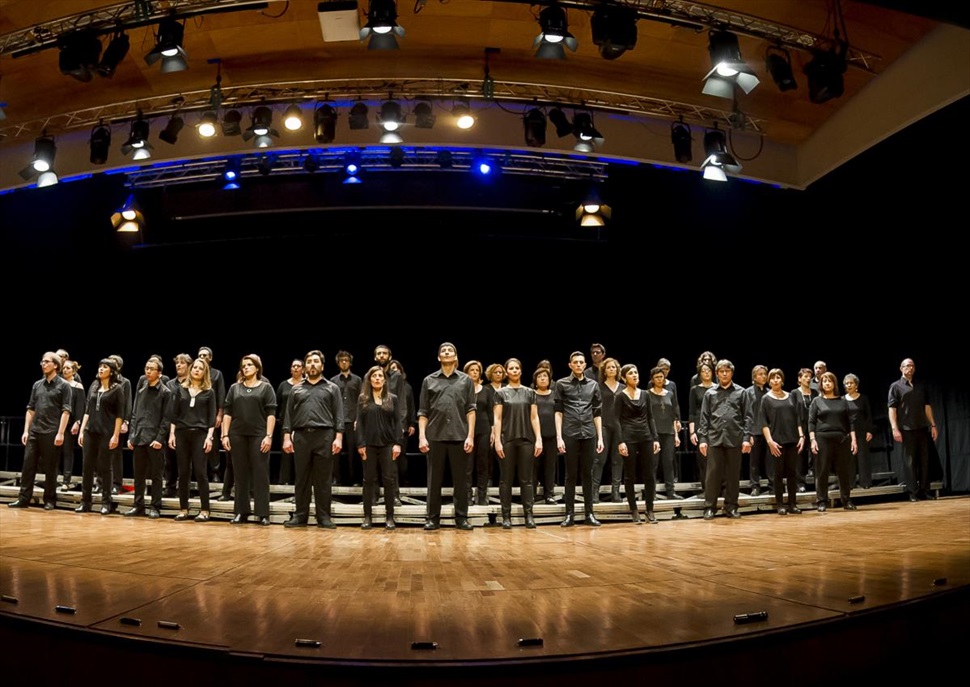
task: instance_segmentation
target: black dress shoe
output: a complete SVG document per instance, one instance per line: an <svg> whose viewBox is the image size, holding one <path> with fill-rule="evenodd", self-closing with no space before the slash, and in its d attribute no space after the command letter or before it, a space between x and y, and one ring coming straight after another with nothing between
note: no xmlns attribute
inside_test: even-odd
<svg viewBox="0 0 970 687"><path fill-rule="evenodd" d="M248 514L245 515L241 514L236 514L229 523L232 524L243 524L247 522L248 518Z"/></svg>
<svg viewBox="0 0 970 687"><path fill-rule="evenodd" d="M508 518L503 518L501 523L501 527L508 530L512 529L512 524L510 519Z"/></svg>
<svg viewBox="0 0 970 687"><path fill-rule="evenodd" d="M301 519L296 517L292 517L284 522L284 527L294 528L295 527L307 527L307 521Z"/></svg>
<svg viewBox="0 0 970 687"><path fill-rule="evenodd" d="M777 510L778 515L783 515L781 516L787 515L788 512L786 507L782 506L783 507L778 507Z"/></svg>
<svg viewBox="0 0 970 687"><path fill-rule="evenodd" d="M336 529L336 526L333 522L329 517L324 517L317 522L317 527L325 529Z"/></svg>
<svg viewBox="0 0 970 687"><path fill-rule="evenodd" d="M361 525L361 529L372 529L372 520L370 516L364 516Z"/></svg>
<svg viewBox="0 0 970 687"><path fill-rule="evenodd" d="M922 498L926 500L937 500L937 498L936 494L931 492L927 492L927 493L921 495Z"/></svg>
<svg viewBox="0 0 970 687"><path fill-rule="evenodd" d="M144 509L133 508L123 513L124 516L127 517L141 516L145 515Z"/></svg>
<svg viewBox="0 0 970 687"><path fill-rule="evenodd" d="M791 514L800 514L802 513L802 509L801 509L796 506L789 506L787 511Z"/></svg>
<svg viewBox="0 0 970 687"><path fill-rule="evenodd" d="M208 513L200 512L194 519L195 522L203 523L210 521L210 516Z"/></svg>
<svg viewBox="0 0 970 687"><path fill-rule="evenodd" d="M56 507L55 503L51 502L46 502L42 508L46 511L51 511L56 509Z"/></svg>
<svg viewBox="0 0 970 687"><path fill-rule="evenodd" d="M222 502L226 502L233 501L233 497L229 495L225 494L221 494L217 499L217 501Z"/></svg>
<svg viewBox="0 0 970 687"><path fill-rule="evenodd" d="M22 499L19 499L14 501L7 504L11 508L29 508L30 502Z"/></svg>
<svg viewBox="0 0 970 687"><path fill-rule="evenodd" d="M564 519L561 523L561 527L571 527L575 525L575 519L573 513L567 513Z"/></svg>
<svg viewBox="0 0 970 687"><path fill-rule="evenodd" d="M531 529L535 529L536 525L533 514L528 512L525 516L525 524L526 528Z"/></svg>
<svg viewBox="0 0 970 687"><path fill-rule="evenodd" d="M75 513L86 513L91 512L92 508L90 504L83 503L75 509Z"/></svg>
<svg viewBox="0 0 970 687"><path fill-rule="evenodd" d="M714 518L714 510L710 508L706 508L703 513L703 519L706 520L710 520Z"/></svg>
<svg viewBox="0 0 970 687"><path fill-rule="evenodd" d="M189 520L191 518L187 512L181 512L174 517L174 521L184 522Z"/></svg>
<svg viewBox="0 0 970 687"><path fill-rule="evenodd" d="M427 521L422 528L426 531L432 531L437 530L441 527L438 523L431 521Z"/></svg>
<svg viewBox="0 0 970 687"><path fill-rule="evenodd" d="M638 525L642 525L643 521L639 514L638 510L631 510L631 521Z"/></svg>
<svg viewBox="0 0 970 687"><path fill-rule="evenodd" d="M551 496L548 496L544 499L544 503L550 505L555 505L556 503L554 496L550 495Z"/></svg>
<svg viewBox="0 0 970 687"><path fill-rule="evenodd" d="M394 520L390 518L388 518L385 523L385 529L388 530L392 530L396 529L396 525Z"/></svg>
<svg viewBox="0 0 970 687"><path fill-rule="evenodd" d="M844 504L843 509L846 510L856 510L858 509L856 505L850 500L847 500Z"/></svg>
<svg viewBox="0 0 970 687"><path fill-rule="evenodd" d="M657 524L658 521L655 514L651 509L646 512L646 520L651 524Z"/></svg>
<svg viewBox="0 0 970 687"><path fill-rule="evenodd" d="M683 500L684 497L672 491L668 491L666 494L666 498L673 500Z"/></svg>
<svg viewBox="0 0 970 687"><path fill-rule="evenodd" d="M728 516L733 519L737 519L741 518L741 515L737 509L733 509L729 511L728 512Z"/></svg>
<svg viewBox="0 0 970 687"><path fill-rule="evenodd" d="M456 529L464 531L469 531L473 530L473 526L472 526L467 519L463 519L456 522Z"/></svg>
<svg viewBox="0 0 970 687"><path fill-rule="evenodd" d="M148 514L148 518L151 519L156 519L160 518L160 513L158 509L153 508L149 510Z"/></svg>
<svg viewBox="0 0 970 687"><path fill-rule="evenodd" d="M103 505L100 510L101 515L109 515L111 512L111 507L108 505Z"/></svg>
<svg viewBox="0 0 970 687"><path fill-rule="evenodd" d="M597 527L601 525L601 522L597 519L593 513L587 513L585 516L585 522L587 525Z"/></svg>
<svg viewBox="0 0 970 687"><path fill-rule="evenodd" d="M263 526L268 526L271 524L269 518L267 517L261 517L258 521L258 525Z"/></svg>
<svg viewBox="0 0 970 687"><path fill-rule="evenodd" d="M817 507L817 512L821 513L826 512L827 508L826 504L822 503L819 503Z"/></svg>

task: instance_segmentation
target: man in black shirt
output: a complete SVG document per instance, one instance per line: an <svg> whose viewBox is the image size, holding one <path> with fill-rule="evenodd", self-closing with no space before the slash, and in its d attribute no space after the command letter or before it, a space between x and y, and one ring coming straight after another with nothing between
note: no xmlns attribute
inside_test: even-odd
<svg viewBox="0 0 970 687"><path fill-rule="evenodd" d="M43 378L33 384L25 417L25 426L22 439L25 448L21 482L18 499L7 505L12 508L28 508L31 501L38 463L45 474L44 491L44 510L56 509L57 464L71 412L72 392L70 384L60 376L61 359L53 352L44 352L40 363Z"/></svg>
<svg viewBox="0 0 970 687"><path fill-rule="evenodd" d="M133 404L133 391L131 381L121 374L124 362L121 356L117 354L113 354L107 357L115 362L118 373L118 381L122 388L122 421L121 434L128 434ZM122 490L124 473L123 464L122 440L115 449L111 449L110 456L112 468L112 479L111 494L116 495Z"/></svg>
<svg viewBox="0 0 970 687"><path fill-rule="evenodd" d="M175 450L170 448L166 440L164 444L165 456L165 488L162 496L169 498L177 496L177 459ZM165 384L174 394L187 378L193 359L188 353L179 353L173 360L175 367L175 376Z"/></svg>
<svg viewBox="0 0 970 687"><path fill-rule="evenodd" d="M451 470L453 484L455 525L459 530L472 530L468 517L467 460L474 447L474 430L476 419L476 398L474 386L470 377L458 369L457 350L453 343L445 342L438 347L438 359L442 368L424 378L421 389L418 412L419 450L428 455L428 493L426 531L436 530L440 527L441 495L446 458Z"/></svg>
<svg viewBox="0 0 970 687"><path fill-rule="evenodd" d="M820 393L821 393L820 381L821 375L827 371L827 365L823 360L819 360L814 363L813 369L814 375L812 380L810 383L810 388Z"/></svg>
<svg viewBox="0 0 970 687"><path fill-rule="evenodd" d="M751 452L751 429L753 422L743 388L733 382L734 365L727 359L717 362L716 371L719 383L708 390L703 397L698 429L699 451L708 458L707 473L705 481L705 502L704 519L713 519L717 502L723 482L725 491L724 506L729 518L740 518L738 507L740 472L742 454Z"/></svg>
<svg viewBox="0 0 970 687"><path fill-rule="evenodd" d="M330 381L334 382L341 390L344 410L344 424L343 451L334 462L334 471L333 480L335 484L341 484L342 462L346 468L346 483L358 486L362 484L362 469L357 452L355 425L357 418L358 400L361 390L361 378L350 371L353 360L352 354L344 350L339 350L334 358L339 370L338 374L332 377Z"/></svg>
<svg viewBox="0 0 970 687"><path fill-rule="evenodd" d="M599 381L599 371L605 359L605 346L600 343L592 343L590 349L590 357L592 364L583 371L586 377L595 381Z"/></svg>
<svg viewBox="0 0 970 687"><path fill-rule="evenodd" d="M233 501L231 494L234 483L232 462L228 453L220 449L222 441L214 434L221 432L224 404L227 392L225 377L222 372L212 366L213 352L211 348L206 346L201 346L197 353L197 357L205 361L210 366L210 378L215 396L217 412L214 431L213 450L209 454L208 462L209 476L210 481L220 481L219 466L224 455L225 465L221 475L222 491L217 500L221 502Z"/></svg>
<svg viewBox="0 0 970 687"><path fill-rule="evenodd" d="M560 526L567 527L574 525L575 490L578 470L581 479L584 501L585 522L593 527L601 524L593 513L593 494L591 474L594 453L602 453L604 449L602 426L602 399L599 384L584 374L586 366L585 356L576 350L569 357L570 376L557 381L554 388L555 420L558 452L565 455L566 471L564 493L566 516Z"/></svg>
<svg viewBox="0 0 970 687"><path fill-rule="evenodd" d="M287 527L304 527L308 525L311 488L313 493L317 526L330 529L335 527L330 515L332 492L333 458L341 452L343 439L344 413L341 391L337 385L323 377L324 357L320 350L311 350L304 358L306 381L293 387L288 397L283 424L283 451L294 455L296 477L295 492L296 508L291 518L283 524Z"/></svg>
<svg viewBox="0 0 970 687"><path fill-rule="evenodd" d="M151 480L151 505L147 515L153 519L159 518L162 502L162 478L164 462L164 446L170 429L171 421L172 390L162 382L161 359L153 356L145 363L145 383L137 386L134 398L129 429L128 446L133 452L134 482L134 507L123 515L130 516L145 515L144 499L147 475Z"/></svg>
<svg viewBox="0 0 970 687"><path fill-rule="evenodd" d="M749 472L751 489L750 496L759 496L761 492L760 483L762 476L766 476L768 481L768 493L774 493L775 464L768 456L767 444L761 432L753 431L751 437L751 447L749 459ZM757 364L752 370L752 385L745 390L747 406L752 417L758 419L762 400L768 389L766 385L768 374L766 366Z"/></svg>
<svg viewBox="0 0 970 687"><path fill-rule="evenodd" d="M929 491L929 441L937 441L938 433L925 387L913 383L915 365L912 359L906 358L901 365L902 377L891 385L888 397L888 414L893 433L894 441L902 443L904 454L904 479L911 503L921 499L932 499L936 497Z"/></svg>

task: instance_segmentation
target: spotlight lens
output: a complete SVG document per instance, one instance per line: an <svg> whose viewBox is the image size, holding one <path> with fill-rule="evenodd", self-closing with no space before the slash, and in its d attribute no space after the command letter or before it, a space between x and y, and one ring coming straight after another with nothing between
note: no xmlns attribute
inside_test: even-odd
<svg viewBox="0 0 970 687"><path fill-rule="evenodd" d="M382 123L383 128L387 131L396 131L399 127L399 123L395 121L387 121Z"/></svg>
<svg viewBox="0 0 970 687"><path fill-rule="evenodd" d="M168 48L161 51L161 55L165 57L173 57L178 55L178 48Z"/></svg>
<svg viewBox="0 0 970 687"><path fill-rule="evenodd" d="M144 147L145 143L145 141L141 140L136 140L131 142L131 144L133 148L140 148Z"/></svg>
<svg viewBox="0 0 970 687"><path fill-rule="evenodd" d="M478 167L480 173L484 175L488 175L492 170L491 165L486 162L481 162Z"/></svg>
<svg viewBox="0 0 970 687"><path fill-rule="evenodd" d="M355 164L351 163L346 166L346 171L348 174L355 175L359 170L358 166Z"/></svg>
<svg viewBox="0 0 970 687"><path fill-rule="evenodd" d="M36 159L32 164L34 170L42 173L47 171L50 169L50 165L48 161L41 159Z"/></svg>
<svg viewBox="0 0 970 687"><path fill-rule="evenodd" d="M552 44L560 43L563 39L563 35L545 33L544 36L544 40L548 43L554 43Z"/></svg>
<svg viewBox="0 0 970 687"><path fill-rule="evenodd" d="M717 66L717 72L720 76L729 78L737 75L738 71L726 63L722 63Z"/></svg>
<svg viewBox="0 0 970 687"><path fill-rule="evenodd" d="M136 212L131 209L126 209L121 212L123 218L127 220L134 220L136 217Z"/></svg>
<svg viewBox="0 0 970 687"><path fill-rule="evenodd" d="M373 27L373 32L381 35L386 34L391 32L392 28L391 26L383 25Z"/></svg>
<svg viewBox="0 0 970 687"><path fill-rule="evenodd" d="M469 113L458 118L457 123L458 128L465 130L469 129L475 124L475 119Z"/></svg>
<svg viewBox="0 0 970 687"><path fill-rule="evenodd" d="M297 115L289 115L284 121L284 125L286 129L290 131L294 131L298 130L302 128L303 122L301 118Z"/></svg>
<svg viewBox="0 0 970 687"><path fill-rule="evenodd" d="M141 147L135 150L132 156L133 160L139 160L148 159L151 157L151 153L148 148Z"/></svg>
<svg viewBox="0 0 970 687"><path fill-rule="evenodd" d="M37 182L37 186L40 188L51 186L58 183L58 176L52 171L48 170L39 176Z"/></svg>
<svg viewBox="0 0 970 687"><path fill-rule="evenodd" d="M589 214L595 214L599 213L600 209L600 204L585 204L584 207L584 211Z"/></svg>
<svg viewBox="0 0 970 687"><path fill-rule="evenodd" d="M199 135L206 138L214 136L216 132L215 126L210 122L204 122L198 126L198 131Z"/></svg>
<svg viewBox="0 0 970 687"><path fill-rule="evenodd" d="M268 128L263 126L254 127L253 131L256 136L266 136L268 133Z"/></svg>
<svg viewBox="0 0 970 687"><path fill-rule="evenodd" d="M227 170L224 174L224 178L229 181L234 180L237 176L236 172L233 170Z"/></svg>

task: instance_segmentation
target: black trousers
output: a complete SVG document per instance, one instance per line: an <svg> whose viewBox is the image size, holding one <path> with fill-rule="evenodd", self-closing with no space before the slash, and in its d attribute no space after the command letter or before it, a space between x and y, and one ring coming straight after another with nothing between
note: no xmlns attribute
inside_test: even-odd
<svg viewBox="0 0 970 687"><path fill-rule="evenodd" d="M530 515L533 511L534 501L534 442L524 439L515 439L504 443L505 459L499 458L500 476L500 500L503 517L510 517L511 513L513 483L517 475L520 485L520 496L525 513Z"/></svg>
<svg viewBox="0 0 970 687"><path fill-rule="evenodd" d="M231 448L230 456L234 474L236 490L234 502L234 514L248 516L252 513L250 498L251 493L255 507L255 515L260 518L269 517L269 453L261 453L260 446L263 436L248 436L236 434L230 431L229 435Z"/></svg>
<svg viewBox="0 0 970 687"><path fill-rule="evenodd" d="M644 475L644 498L646 511L652 511L655 498L656 486L656 455L653 451L653 440L644 440L636 442L627 442L628 455L625 459L624 474L624 483L627 501L631 511L637 510L635 487L636 475Z"/></svg>
<svg viewBox="0 0 970 687"><path fill-rule="evenodd" d="M466 479L469 492L474 484L480 490L487 490L491 480L491 458L490 435L486 433L474 436L474 449L467 459Z"/></svg>
<svg viewBox="0 0 970 687"><path fill-rule="evenodd" d="M837 432L819 432L815 434L818 447L818 453L815 460L816 474L816 499L818 504L829 504L828 493L829 477L834 466L839 482L840 497L844 503L849 497L851 489L854 484L855 474L851 449L851 436Z"/></svg>
<svg viewBox="0 0 970 687"><path fill-rule="evenodd" d="M208 458L203 448L208 430L180 428L176 430L176 450L178 465L178 485L180 508L187 511L189 504L189 493L191 476L194 471L201 503L201 510L208 511L210 494L208 471Z"/></svg>
<svg viewBox="0 0 970 687"><path fill-rule="evenodd" d="M789 443L781 445L781 457L776 457L769 454L767 458L769 465L773 465L773 487L777 506L781 506L784 502L784 495L785 483L787 483L788 497L788 507L795 507L797 503L797 493L798 482L797 465L799 458L799 453L797 449L797 443Z"/></svg>
<svg viewBox="0 0 970 687"><path fill-rule="evenodd" d="M756 487L760 488L760 481L763 477L768 479L768 490L774 491L776 478L775 471L776 464L768 449L766 440L763 436L753 435L751 449L749 456L749 473L752 489Z"/></svg>
<svg viewBox="0 0 970 687"><path fill-rule="evenodd" d="M442 500L442 489L446 460L450 468L453 484L455 523L468 519L467 466L470 456L464 452L464 441L431 441L428 456L428 486L427 519L435 524L440 524Z"/></svg>
<svg viewBox="0 0 970 687"><path fill-rule="evenodd" d="M862 487L872 487L872 466L869 443L865 438L865 431L857 433L857 451L856 460L858 479L858 484Z"/></svg>
<svg viewBox="0 0 970 687"><path fill-rule="evenodd" d="M281 452L279 476L278 483L284 485L290 485L294 483L294 454Z"/></svg>
<svg viewBox="0 0 970 687"><path fill-rule="evenodd" d="M357 447L356 434L353 422L349 422L344 425L343 434L342 449L339 457L335 457L333 475L335 483L347 486L362 483L362 469Z"/></svg>
<svg viewBox="0 0 970 687"><path fill-rule="evenodd" d="M367 518L372 516L374 497L378 482L378 471L382 477L385 496L385 512L387 518L394 519L394 502L397 495L397 475L395 462L392 457L393 445L381 446L368 446L366 448L366 460L357 460L362 464L363 482L363 498L364 514Z"/></svg>
<svg viewBox="0 0 970 687"><path fill-rule="evenodd" d="M178 464L177 457L177 452L166 445L163 449L165 457L165 464L164 468L165 484L166 488L175 490L177 484L178 476L177 468Z"/></svg>
<svg viewBox="0 0 970 687"><path fill-rule="evenodd" d="M136 445L133 449L134 495L134 508L139 511L143 511L145 506L146 476L151 479L151 508L158 510L162 509L162 495L163 491L162 480L165 458L163 448L155 449L148 445Z"/></svg>
<svg viewBox="0 0 970 687"><path fill-rule="evenodd" d="M618 451L619 440L615 435L612 427L603 427L604 452L598 454L594 453L591 472L591 483L594 493L598 493L601 483L602 485L605 466L610 464L611 488L618 490L623 478L623 463Z"/></svg>
<svg viewBox="0 0 970 687"><path fill-rule="evenodd" d="M577 473L580 478L583 491L585 513L593 513L593 493L591 481L591 475L593 460L596 453L596 437L589 438L564 438L565 448L565 472L564 503L567 515L574 514Z"/></svg>
<svg viewBox="0 0 970 687"><path fill-rule="evenodd" d="M903 466L904 478L907 489L911 495L925 497L929 489L929 464L931 433L929 428L915 430L901 430L903 442Z"/></svg>
<svg viewBox="0 0 970 687"><path fill-rule="evenodd" d="M723 483L724 489L724 505L727 512L738 508L740 472L742 458L742 451L740 447L714 446L708 445L708 458L707 473L705 481L705 509L715 509Z"/></svg>
<svg viewBox="0 0 970 687"><path fill-rule="evenodd" d="M544 497L548 498L555 493L556 477L559 456L557 448L557 441L555 435L546 437L542 437L543 445L543 450L540 456L535 459L535 469L534 484L542 484L543 487Z"/></svg>
<svg viewBox="0 0 970 687"><path fill-rule="evenodd" d="M100 434L87 431L84 436L82 486L82 504L90 506L92 499L92 491L95 471L99 474L102 499L102 505L110 505L112 501L111 489L112 485L112 450L108 448L111 437L109 434Z"/></svg>
<svg viewBox="0 0 970 687"><path fill-rule="evenodd" d="M43 503L56 503L57 467L61 449L54 444L56 433L44 434L29 432L24 457L19 495L21 501L28 502L32 499L34 484L39 467L45 475Z"/></svg>
<svg viewBox="0 0 970 687"><path fill-rule="evenodd" d="M669 495L674 493L676 477L675 464L676 450L674 434L659 434L657 438L660 444L660 453L656 455L658 459L654 464L658 463L662 470L665 493ZM650 475L656 479L656 467Z"/></svg>
<svg viewBox="0 0 970 687"><path fill-rule="evenodd" d="M60 448L61 456L62 471L65 483L69 481L70 476L74 474L74 466L76 457L77 441L77 435L71 434L69 429L64 436L64 442Z"/></svg>
<svg viewBox="0 0 970 687"><path fill-rule="evenodd" d="M120 492L123 485L123 477L124 473L122 445L126 440L126 435L121 435L118 447L110 450L111 472L111 484Z"/></svg>
<svg viewBox="0 0 970 687"><path fill-rule="evenodd" d="M334 456L332 450L335 433L334 428L299 429L292 433L296 479L294 491L296 508L293 517L302 522L308 522L311 496L311 488L315 507L315 516L318 523L329 520L332 500L332 481Z"/></svg>

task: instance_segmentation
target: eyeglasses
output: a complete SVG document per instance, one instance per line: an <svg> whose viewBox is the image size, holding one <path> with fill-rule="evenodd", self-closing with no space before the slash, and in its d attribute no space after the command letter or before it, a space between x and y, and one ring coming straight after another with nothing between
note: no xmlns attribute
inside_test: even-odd
<svg viewBox="0 0 970 687"><path fill-rule="evenodd" d="M42 359L40 362L41 365L48 364L53 364L54 362L53 360L47 359Z"/></svg>

